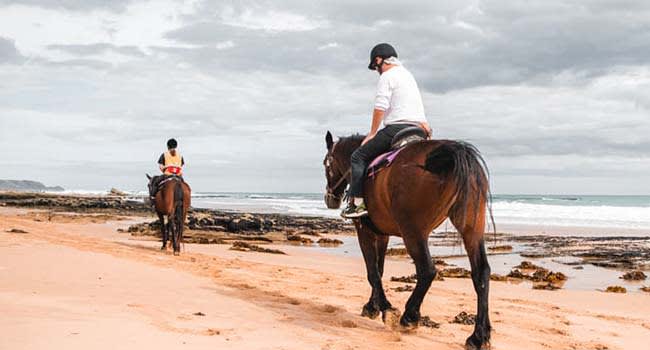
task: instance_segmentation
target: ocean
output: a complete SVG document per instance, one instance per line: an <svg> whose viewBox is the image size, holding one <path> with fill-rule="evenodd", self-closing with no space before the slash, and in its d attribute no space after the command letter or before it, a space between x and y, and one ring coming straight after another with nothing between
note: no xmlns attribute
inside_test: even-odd
<svg viewBox="0 0 650 350"><path fill-rule="evenodd" d="M496 225L516 225L628 229L650 230L650 196L536 195L494 195L492 207ZM338 217L340 211L326 209L321 193L242 193L205 192L193 194L193 206L207 208L257 211L333 217Z"/></svg>
<svg viewBox="0 0 650 350"><path fill-rule="evenodd" d="M506 195L498 194L493 196L492 207L497 228L527 226L533 227L588 228L613 229L609 234L616 234L616 230L625 230L650 231L650 196L586 195ZM194 192L192 202L193 207L229 210L274 213L327 217L339 217L340 210L330 210L325 207L322 193L262 193L240 192ZM105 194L105 191L93 191L73 190L66 193L85 194ZM145 196L147 192L131 192L135 196Z"/></svg>

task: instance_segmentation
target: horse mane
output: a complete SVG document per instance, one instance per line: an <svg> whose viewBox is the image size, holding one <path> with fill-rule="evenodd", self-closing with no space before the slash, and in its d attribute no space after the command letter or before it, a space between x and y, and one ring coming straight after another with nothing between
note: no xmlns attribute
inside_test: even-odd
<svg viewBox="0 0 650 350"><path fill-rule="evenodd" d="M340 137L338 141L336 142L335 147L338 151L345 155L351 155L360 145L363 140L366 136L356 133L358 134L353 134L349 136L344 137Z"/></svg>

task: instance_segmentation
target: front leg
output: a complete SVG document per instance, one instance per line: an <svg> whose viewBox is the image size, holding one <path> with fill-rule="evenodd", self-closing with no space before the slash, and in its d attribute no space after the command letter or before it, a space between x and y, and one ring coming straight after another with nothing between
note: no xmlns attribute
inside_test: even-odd
<svg viewBox="0 0 650 350"><path fill-rule="evenodd" d="M376 318L380 312L384 313L384 320L387 315L386 311L393 310L392 306L387 299L383 288L379 266L379 256L377 240L377 236L372 232L358 224L358 220L355 220L355 225L357 228L357 233L360 246L366 266L368 282L372 288L372 292L368 302L364 306L362 312L362 316L368 317L372 319ZM383 266L383 260L381 265Z"/></svg>

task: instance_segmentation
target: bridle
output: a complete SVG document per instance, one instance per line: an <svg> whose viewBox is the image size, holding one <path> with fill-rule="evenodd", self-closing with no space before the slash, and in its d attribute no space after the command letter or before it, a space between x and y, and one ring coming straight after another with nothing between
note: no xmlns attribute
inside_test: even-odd
<svg viewBox="0 0 650 350"><path fill-rule="evenodd" d="M325 197L329 199L329 197L339 201L343 198L343 193L337 195L333 192L345 181L346 181L351 172L350 166L347 170L332 187L327 184L326 189ZM331 172L331 165L335 159L329 153L326 158L326 162L325 166L328 173ZM334 151L335 144L331 151Z"/></svg>
<svg viewBox="0 0 650 350"><path fill-rule="evenodd" d="M332 188L328 185L326 188L326 192L325 196L328 198L333 198L336 200L341 200L343 193L336 195L334 192L335 188L336 189L346 180L348 176L351 172L351 168L347 168L349 169L346 171Z"/></svg>

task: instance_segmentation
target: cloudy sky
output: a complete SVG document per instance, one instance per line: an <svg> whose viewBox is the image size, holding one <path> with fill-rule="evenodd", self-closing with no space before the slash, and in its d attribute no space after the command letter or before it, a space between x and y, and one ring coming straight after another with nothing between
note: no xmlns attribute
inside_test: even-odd
<svg viewBox="0 0 650 350"><path fill-rule="evenodd" d="M378 42L392 42L420 85L428 118L438 138L465 139L479 146L491 167L494 193L650 194L650 2L645 0L433 1L272 1L0 0L0 146L3 154L1 178L31 179L75 189L145 188L144 172L156 172L156 161L168 137L177 137L187 162L186 177L197 191L240 191L321 192L323 185L324 134L328 129L339 135L368 130L377 74L366 70L369 49Z"/></svg>

